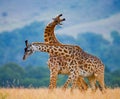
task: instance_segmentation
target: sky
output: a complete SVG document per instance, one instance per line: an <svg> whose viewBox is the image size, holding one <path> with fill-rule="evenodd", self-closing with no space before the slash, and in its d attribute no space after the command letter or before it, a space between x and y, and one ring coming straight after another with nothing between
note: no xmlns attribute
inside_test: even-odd
<svg viewBox="0 0 120 99"><path fill-rule="evenodd" d="M26 25L30 24L35 21L39 21L37 22L43 21L47 24L51 19L52 18L61 13L62 13L66 20L63 24L62 28L61 29L56 31L58 34L62 35L67 34L65 35L70 35L75 37L78 35L76 34L87 32L93 32L101 34L107 39L110 39L110 32L115 30L119 32L120 34L120 0L62 0L37 0L0 0L0 33L2 33L4 31L11 31L15 29L24 27Z"/></svg>
<svg viewBox="0 0 120 99"><path fill-rule="evenodd" d="M108 18L102 19L95 21L85 23L81 24L73 25L75 26L70 26L66 28L60 29L62 30L57 30L57 33L60 35L66 34L67 35L74 36L72 37L77 38L77 35L80 33L84 33L88 32L97 33L103 35L104 38L110 41L112 41L112 39L110 35L111 32L114 31L118 31L120 34L120 14L116 14L114 15L113 15Z"/></svg>

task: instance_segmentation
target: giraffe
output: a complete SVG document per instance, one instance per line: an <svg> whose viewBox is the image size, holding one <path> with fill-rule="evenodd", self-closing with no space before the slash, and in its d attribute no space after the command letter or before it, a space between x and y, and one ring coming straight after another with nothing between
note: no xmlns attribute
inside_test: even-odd
<svg viewBox="0 0 120 99"><path fill-rule="evenodd" d="M50 44L46 43L34 42L30 44L29 45L27 40L26 43L25 41L26 46L23 58L24 61L28 56L37 51L46 52L50 55L60 56L64 57L64 58L66 61L69 71L69 77L67 81L64 86L66 88L71 81L72 83L72 85L71 92L75 87L77 83L77 79L78 81L79 76L85 77L89 77L88 78L93 89L96 90L95 88L95 84L97 80L98 81L101 88L101 91L104 92L105 92L104 77L104 65L100 59L95 56L92 55L87 53L80 48L79 46L71 45L66 45Z"/></svg>
<svg viewBox="0 0 120 99"><path fill-rule="evenodd" d="M56 56L52 56L50 55L48 62L47 61L50 71L50 75L51 75L49 88L55 88L56 86L57 75L60 74L64 74L68 75L69 73L69 71L66 65L66 61L64 57ZM45 29L44 34L44 39L45 43L53 44L57 44L62 45L62 43L61 43L57 40L54 32L56 25L62 25L61 22L66 20L64 19L66 18L61 19L59 18L63 15L61 14L59 15L52 19L54 20L48 24ZM77 82L77 85L81 91L86 90L87 90L88 87L84 80L80 77L79 78ZM58 72L57 68L61 68Z"/></svg>

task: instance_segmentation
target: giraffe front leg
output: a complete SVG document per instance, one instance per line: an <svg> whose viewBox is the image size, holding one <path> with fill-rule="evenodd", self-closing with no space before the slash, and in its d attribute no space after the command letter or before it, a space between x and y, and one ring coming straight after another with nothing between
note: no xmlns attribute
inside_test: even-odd
<svg viewBox="0 0 120 99"><path fill-rule="evenodd" d="M72 82L71 92L73 93L73 89L76 88L76 87L78 83L79 76L79 72L77 71L77 67L73 72L71 80Z"/></svg>
<svg viewBox="0 0 120 99"><path fill-rule="evenodd" d="M71 92L73 92L73 90L76 86L77 85L78 75L70 74L72 75L69 75L68 79L65 83L62 89L65 91L69 84L70 83L72 83Z"/></svg>
<svg viewBox="0 0 120 99"><path fill-rule="evenodd" d="M71 75L69 75L67 80L63 86L62 89L63 90L65 91L71 81Z"/></svg>
<svg viewBox="0 0 120 99"><path fill-rule="evenodd" d="M102 93L105 93L106 92L105 88L106 90L104 82L104 74L100 74L102 75L98 75L96 78L99 83L99 88Z"/></svg>
<svg viewBox="0 0 120 99"><path fill-rule="evenodd" d="M71 91L73 94L73 89L76 87L78 79L78 76L76 76L72 78L72 82Z"/></svg>
<svg viewBox="0 0 120 99"><path fill-rule="evenodd" d="M49 89L51 89L51 90L55 88L56 88L57 75L58 75L57 71L55 69L51 69L53 70L50 70L50 80Z"/></svg>

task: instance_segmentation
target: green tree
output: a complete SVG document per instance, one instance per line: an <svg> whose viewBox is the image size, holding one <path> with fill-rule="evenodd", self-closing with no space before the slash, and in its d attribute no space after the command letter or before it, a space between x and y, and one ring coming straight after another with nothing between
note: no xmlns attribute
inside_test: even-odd
<svg viewBox="0 0 120 99"><path fill-rule="evenodd" d="M20 66L14 63L10 63L6 64L1 67L0 68L0 86L5 86L6 87L11 86L9 87L13 86L17 86L18 85L20 80L24 77L25 72L23 68Z"/></svg>

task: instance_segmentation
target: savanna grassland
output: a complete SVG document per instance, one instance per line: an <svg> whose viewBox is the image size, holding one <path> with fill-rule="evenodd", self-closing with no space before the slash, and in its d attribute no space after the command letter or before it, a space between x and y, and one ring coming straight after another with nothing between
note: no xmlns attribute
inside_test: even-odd
<svg viewBox="0 0 120 99"><path fill-rule="evenodd" d="M75 89L73 93L70 92L70 89L68 89L65 91L63 91L60 89L59 88L54 90L55 91L51 92L46 88L40 88L36 89L32 88L28 89L22 88L1 88L0 91L0 99L120 99L120 88L111 89L107 89L105 94L103 94L98 90L94 93L93 94L89 88L86 92L80 92L79 90Z"/></svg>

